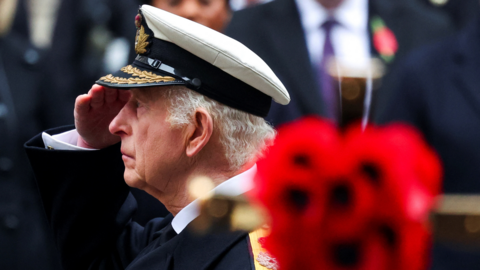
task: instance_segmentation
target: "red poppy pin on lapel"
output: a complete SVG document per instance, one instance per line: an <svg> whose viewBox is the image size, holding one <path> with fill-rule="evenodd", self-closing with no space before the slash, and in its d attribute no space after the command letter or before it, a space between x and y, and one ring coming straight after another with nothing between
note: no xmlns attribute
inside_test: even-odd
<svg viewBox="0 0 480 270"><path fill-rule="evenodd" d="M387 63L393 62L396 53L398 49L398 43L396 38L393 32L388 28L383 20L379 16L375 16L371 19L370 24L373 35L373 43L374 47L380 55L381 58Z"/></svg>

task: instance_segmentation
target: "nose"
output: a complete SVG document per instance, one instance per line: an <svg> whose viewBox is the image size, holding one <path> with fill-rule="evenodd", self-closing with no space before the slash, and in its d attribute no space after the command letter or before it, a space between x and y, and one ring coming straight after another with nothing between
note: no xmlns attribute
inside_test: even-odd
<svg viewBox="0 0 480 270"><path fill-rule="evenodd" d="M121 110L111 122L109 126L109 130L111 134L116 135L122 137L131 134L130 116L132 108L132 102L130 99Z"/></svg>

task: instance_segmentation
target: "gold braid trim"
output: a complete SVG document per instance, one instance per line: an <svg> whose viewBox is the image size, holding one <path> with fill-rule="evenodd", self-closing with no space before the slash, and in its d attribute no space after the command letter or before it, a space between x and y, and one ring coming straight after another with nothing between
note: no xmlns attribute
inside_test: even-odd
<svg viewBox="0 0 480 270"><path fill-rule="evenodd" d="M129 78L115 77L111 74L110 74L99 79L109 83L124 84L140 84L151 83L166 82L175 81L175 78L168 76L162 76L146 71L142 71L130 65L127 66L120 69L122 71L129 74L137 78Z"/></svg>

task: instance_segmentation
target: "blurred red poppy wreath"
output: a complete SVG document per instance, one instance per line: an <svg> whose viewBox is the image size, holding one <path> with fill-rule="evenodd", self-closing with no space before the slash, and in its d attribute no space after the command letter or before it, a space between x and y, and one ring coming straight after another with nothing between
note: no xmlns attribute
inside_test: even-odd
<svg viewBox="0 0 480 270"><path fill-rule="evenodd" d="M308 117L280 127L274 144L263 159L258 162L258 173L256 179L256 187L250 195L267 209L270 215L270 235L263 239L263 245L278 262L280 270L306 269L380 269L418 270L427 268L431 234L428 217L441 188L441 166L436 154L430 149L415 130L405 125L392 125L385 127L367 127L364 131L359 127L353 127L341 133L331 124L318 118Z"/></svg>

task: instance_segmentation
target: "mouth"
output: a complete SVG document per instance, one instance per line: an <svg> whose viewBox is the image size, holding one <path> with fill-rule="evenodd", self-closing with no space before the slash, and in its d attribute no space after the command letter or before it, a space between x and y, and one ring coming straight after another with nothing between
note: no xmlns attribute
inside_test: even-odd
<svg viewBox="0 0 480 270"><path fill-rule="evenodd" d="M130 155L125 152L126 151L121 150L122 158L122 159L126 159L124 158L129 159L134 159L133 156Z"/></svg>

